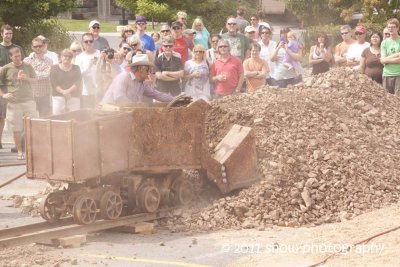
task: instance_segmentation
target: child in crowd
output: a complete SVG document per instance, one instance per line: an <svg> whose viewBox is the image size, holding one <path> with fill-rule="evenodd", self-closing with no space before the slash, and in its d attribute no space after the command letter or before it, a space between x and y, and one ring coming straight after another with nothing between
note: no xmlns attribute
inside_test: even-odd
<svg viewBox="0 0 400 267"><path fill-rule="evenodd" d="M287 33L287 37L288 41L287 46L288 50L289 50L294 53L298 53L300 49L300 43L298 42L296 34L292 31L290 31ZM283 62L284 66L289 70L293 68L294 68L297 73L300 68L300 62L294 59L293 59L287 52Z"/></svg>

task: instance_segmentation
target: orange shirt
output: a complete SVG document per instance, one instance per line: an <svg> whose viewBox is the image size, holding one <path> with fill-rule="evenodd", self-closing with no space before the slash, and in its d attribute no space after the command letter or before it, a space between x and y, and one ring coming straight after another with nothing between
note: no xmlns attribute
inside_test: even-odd
<svg viewBox="0 0 400 267"><path fill-rule="evenodd" d="M266 63L263 59L259 58L247 58L243 63L244 71L257 71L261 72L264 68L268 69ZM254 92L258 87L263 86L264 86L266 81L266 77L261 78L257 78L249 77L250 78L246 78L247 83L246 81L247 92Z"/></svg>

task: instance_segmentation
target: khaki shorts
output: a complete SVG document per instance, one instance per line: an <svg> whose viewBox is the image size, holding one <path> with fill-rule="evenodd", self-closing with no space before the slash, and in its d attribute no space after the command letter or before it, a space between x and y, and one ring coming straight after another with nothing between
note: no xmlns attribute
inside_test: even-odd
<svg viewBox="0 0 400 267"><path fill-rule="evenodd" d="M9 102L7 105L7 121L9 129L14 132L17 131L22 131L23 129L23 117L26 116L33 117L33 118L37 117L36 106L35 102L32 100L33 101L29 101L20 103L13 103Z"/></svg>
<svg viewBox="0 0 400 267"><path fill-rule="evenodd" d="M382 86L383 84L383 86L388 92L397 96L400 96L400 76L383 76Z"/></svg>

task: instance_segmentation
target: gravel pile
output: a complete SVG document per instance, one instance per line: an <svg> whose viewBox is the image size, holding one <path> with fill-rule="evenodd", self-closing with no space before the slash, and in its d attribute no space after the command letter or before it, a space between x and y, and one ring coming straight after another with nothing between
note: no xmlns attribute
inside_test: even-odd
<svg viewBox="0 0 400 267"><path fill-rule="evenodd" d="M216 200L209 206L191 213L178 214L169 224L171 230L205 230L227 228L239 229L244 228L263 228L273 225L290 226L294 227L306 224L319 224L346 220L367 211L400 201L400 98L387 94L383 88L363 75L336 67L329 72L308 79L302 85L285 89L266 87L254 93L228 97L213 102L211 110L208 116L206 133L210 151L212 151L234 123L252 127L255 131L257 142L258 168L264 179L250 188L243 190L236 196L230 196Z"/></svg>

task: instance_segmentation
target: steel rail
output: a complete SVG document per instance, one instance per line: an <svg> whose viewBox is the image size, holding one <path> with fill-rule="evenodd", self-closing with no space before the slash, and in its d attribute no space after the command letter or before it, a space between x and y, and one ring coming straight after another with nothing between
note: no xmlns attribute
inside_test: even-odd
<svg viewBox="0 0 400 267"><path fill-rule="evenodd" d="M81 234L85 234L98 231L136 223L149 221L158 219L168 217L172 209L166 209L160 210L154 213L144 213L121 217L114 220L100 220L88 225L81 225L71 224L50 229L44 229L40 230L38 224L29 225L1 230L0 241L0 247L7 247L16 246L33 243L44 242L54 239L64 237ZM28 230L33 226L33 231ZM17 235L13 234L12 234L14 230ZM43 226L45 223L42 223L42 228Z"/></svg>

